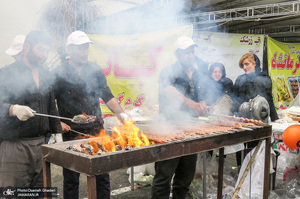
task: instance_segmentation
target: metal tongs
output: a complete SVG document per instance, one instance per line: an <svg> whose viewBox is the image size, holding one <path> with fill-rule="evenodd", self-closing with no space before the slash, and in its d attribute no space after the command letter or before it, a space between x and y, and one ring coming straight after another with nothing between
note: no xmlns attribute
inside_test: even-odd
<svg viewBox="0 0 300 199"><path fill-rule="evenodd" d="M76 131L72 129L68 130L71 131L80 135L91 137L95 137L95 136L88 134L82 133L78 131Z"/></svg>
<svg viewBox="0 0 300 199"><path fill-rule="evenodd" d="M38 113L35 112L34 115L48 117L56 118L59 119L68 120L74 123L81 124L86 124L92 122L94 122L96 120L96 116L87 116L89 117L82 115L77 115L72 118L70 118L58 116L51 115Z"/></svg>

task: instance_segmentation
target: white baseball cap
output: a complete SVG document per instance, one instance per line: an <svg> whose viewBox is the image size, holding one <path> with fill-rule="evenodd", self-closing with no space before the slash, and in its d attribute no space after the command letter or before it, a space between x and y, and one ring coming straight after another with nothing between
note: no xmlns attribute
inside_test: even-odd
<svg viewBox="0 0 300 199"><path fill-rule="evenodd" d="M180 37L179 37L176 42L175 45L175 51L179 49L183 49L182 50L186 49L191 46L193 45L198 46L191 38L184 36Z"/></svg>
<svg viewBox="0 0 300 199"><path fill-rule="evenodd" d="M10 46L5 52L7 54L11 56L14 56L18 54L23 50L23 46L26 36L24 35L17 35L14 39Z"/></svg>
<svg viewBox="0 0 300 199"><path fill-rule="evenodd" d="M77 45L79 45L87 43L95 43L93 42L92 42L86 34L87 33L85 33L81 31L75 31L73 32L69 35L67 39L66 46L68 46L72 44Z"/></svg>

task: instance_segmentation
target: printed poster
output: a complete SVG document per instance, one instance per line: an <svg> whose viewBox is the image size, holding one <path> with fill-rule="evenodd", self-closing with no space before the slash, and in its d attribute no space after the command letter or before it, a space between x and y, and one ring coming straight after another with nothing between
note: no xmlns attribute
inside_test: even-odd
<svg viewBox="0 0 300 199"><path fill-rule="evenodd" d="M90 45L90 49L89 60L96 63L102 67L112 92L117 99L122 108L130 110L136 108L145 112L158 112L158 79L161 69L169 65L173 64L176 60L174 53L174 45L178 37L183 36L192 37L192 26L185 26L166 30L144 34L134 35L112 35L96 35L88 34L89 38L94 42L94 45ZM102 100L101 103L101 109L104 114L109 114L111 113Z"/></svg>
<svg viewBox="0 0 300 199"><path fill-rule="evenodd" d="M269 37L268 36L267 41L268 67L269 74L273 82L273 95L274 101L276 108L280 108L280 105L288 106L293 100L299 92L300 80L300 43L287 43L279 42Z"/></svg>

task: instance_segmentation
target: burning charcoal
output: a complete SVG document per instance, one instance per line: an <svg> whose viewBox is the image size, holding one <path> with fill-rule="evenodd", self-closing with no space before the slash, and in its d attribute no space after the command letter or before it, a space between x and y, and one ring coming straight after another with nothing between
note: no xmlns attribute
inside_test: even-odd
<svg viewBox="0 0 300 199"><path fill-rule="evenodd" d="M105 149L104 146L99 143L97 143L100 151L102 151L102 153L107 153L109 151Z"/></svg>
<svg viewBox="0 0 300 199"><path fill-rule="evenodd" d="M93 155L93 153L89 148L85 148L81 151L84 153L88 154L89 155Z"/></svg>
<svg viewBox="0 0 300 199"><path fill-rule="evenodd" d="M108 150L104 148L103 147L103 151L102 149L103 153L108 153Z"/></svg>
<svg viewBox="0 0 300 199"><path fill-rule="evenodd" d="M129 146L125 147L125 150L130 150L134 148L132 147Z"/></svg>
<svg viewBox="0 0 300 199"><path fill-rule="evenodd" d="M89 150L93 152L93 147L91 145L87 145L86 149L87 148Z"/></svg>
<svg viewBox="0 0 300 199"><path fill-rule="evenodd" d="M93 151L93 147L91 145L87 144L81 144L80 147L84 149L87 149L89 151Z"/></svg>
<svg viewBox="0 0 300 199"><path fill-rule="evenodd" d="M93 149L91 145L88 145L80 144L81 150L80 152L87 153L85 154L93 155Z"/></svg>
<svg viewBox="0 0 300 199"><path fill-rule="evenodd" d="M116 149L117 151L121 151L122 150L122 146L118 145L116 145Z"/></svg>
<svg viewBox="0 0 300 199"><path fill-rule="evenodd" d="M73 145L73 150L76 151L80 152L82 149L79 145Z"/></svg>
<svg viewBox="0 0 300 199"><path fill-rule="evenodd" d="M81 150L82 151L84 151L86 147L84 144L80 144Z"/></svg>
<svg viewBox="0 0 300 199"><path fill-rule="evenodd" d="M103 150L103 146L99 143L97 141L97 145L100 150Z"/></svg>
<svg viewBox="0 0 300 199"><path fill-rule="evenodd" d="M74 147L69 145L69 146L66 147L67 150L72 150L73 152L74 148Z"/></svg>

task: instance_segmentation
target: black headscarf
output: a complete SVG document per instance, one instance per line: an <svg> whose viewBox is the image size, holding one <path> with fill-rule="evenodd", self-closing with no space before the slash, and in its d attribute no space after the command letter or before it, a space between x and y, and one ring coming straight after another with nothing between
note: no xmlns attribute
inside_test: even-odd
<svg viewBox="0 0 300 199"><path fill-rule="evenodd" d="M255 73L257 73L257 74L261 72L260 61L260 60L256 54L253 54L256 66L255 67Z"/></svg>
<svg viewBox="0 0 300 199"><path fill-rule="evenodd" d="M221 69L222 77L221 78L227 77L226 76L226 71L224 65L220 63L213 63L209 68L209 76L212 77L213 70L217 67Z"/></svg>

